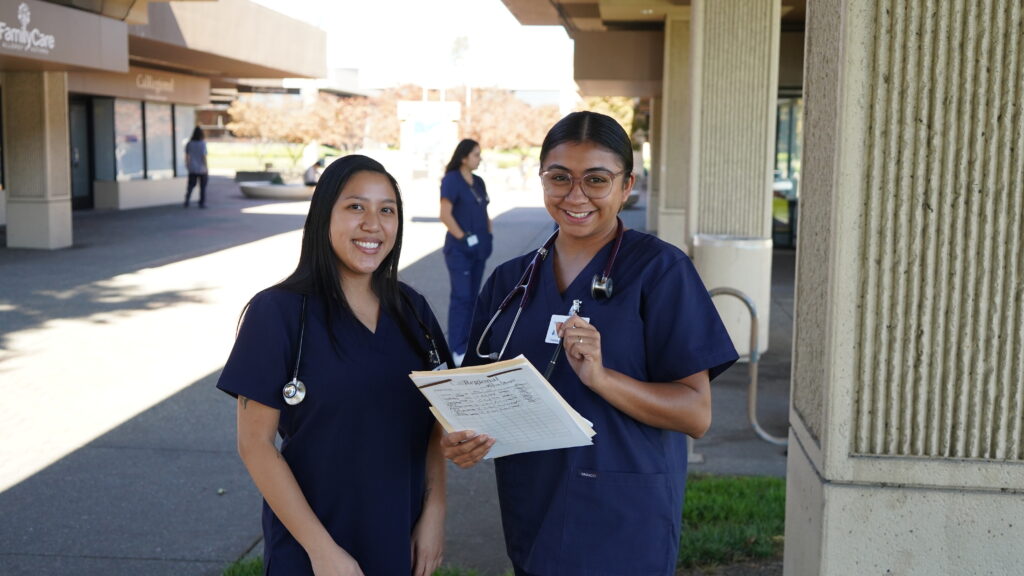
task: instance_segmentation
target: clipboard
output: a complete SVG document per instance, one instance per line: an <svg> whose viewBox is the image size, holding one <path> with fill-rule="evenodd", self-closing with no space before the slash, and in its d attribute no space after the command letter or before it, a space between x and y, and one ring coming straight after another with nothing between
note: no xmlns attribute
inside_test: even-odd
<svg viewBox="0 0 1024 576"><path fill-rule="evenodd" d="M578 413L533 366L523 355L515 358L486 365L435 371L417 371L410 373L410 378L431 405L430 410L447 432L470 429L493 437L496 441L485 458L495 458L518 453L590 445L595 432L592 423Z"/></svg>

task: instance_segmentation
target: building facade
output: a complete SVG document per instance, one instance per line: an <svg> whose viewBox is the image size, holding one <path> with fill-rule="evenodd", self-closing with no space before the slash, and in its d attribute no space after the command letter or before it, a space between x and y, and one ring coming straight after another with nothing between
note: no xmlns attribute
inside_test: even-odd
<svg viewBox="0 0 1024 576"><path fill-rule="evenodd" d="M209 103L212 89L236 86L241 78L325 77L326 40L324 31L244 0L180 1L173 2L117 0L100 3L79 1L1 0L0 5L0 186L0 224L6 225L7 247L54 249L73 245L72 209L124 209L180 202L186 176L183 147L197 123L196 109Z"/></svg>

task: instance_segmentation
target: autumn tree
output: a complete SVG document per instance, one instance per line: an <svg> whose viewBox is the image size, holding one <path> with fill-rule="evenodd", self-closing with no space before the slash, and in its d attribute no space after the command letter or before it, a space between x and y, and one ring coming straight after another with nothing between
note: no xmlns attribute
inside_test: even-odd
<svg viewBox="0 0 1024 576"><path fill-rule="evenodd" d="M373 106L370 98L359 96L341 97L320 93L315 108L315 115L314 137L322 143L335 147L347 153L351 153L363 147L366 139L369 119L373 111Z"/></svg>
<svg viewBox="0 0 1024 576"><path fill-rule="evenodd" d="M422 100L424 92L423 88L415 85L407 84L385 90L370 101L370 114L368 120L368 137L381 144L394 148L399 147L401 128L397 113L398 101L409 100Z"/></svg>
<svg viewBox="0 0 1024 576"><path fill-rule="evenodd" d="M465 104L465 89L456 89L451 92L464 106L459 130L463 138L471 138L481 143L482 147L516 153L520 158L519 165L524 177L527 164L526 160L534 154L534 148L541 145L547 132L561 117L558 107L554 105L533 106L517 97L509 90L493 88L474 88L470 95L470 104Z"/></svg>
<svg viewBox="0 0 1024 576"><path fill-rule="evenodd" d="M256 144L257 161L262 165L266 156L266 146L271 143L282 143L292 163L292 167L295 168L305 145L313 139L316 131L315 111L301 106L290 107L269 104L249 99L240 99L233 102L229 108L228 113L231 119L227 127L236 137L252 139Z"/></svg>

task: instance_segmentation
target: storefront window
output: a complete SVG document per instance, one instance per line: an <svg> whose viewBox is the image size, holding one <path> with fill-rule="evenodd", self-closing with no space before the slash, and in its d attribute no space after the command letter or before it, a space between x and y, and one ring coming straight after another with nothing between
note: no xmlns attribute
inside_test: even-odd
<svg viewBox="0 0 1024 576"><path fill-rule="evenodd" d="M143 134L143 122L142 105L140 101L117 99L115 103L115 151L117 172L116 179L120 181L126 180L141 179L145 177Z"/></svg>
<svg viewBox="0 0 1024 576"><path fill-rule="evenodd" d="M174 146L176 173L179 176L187 176L187 168L185 164L185 157L184 150L187 143L195 126L195 108L191 106L174 105L174 129L175 135L174 142Z"/></svg>
<svg viewBox="0 0 1024 576"><path fill-rule="evenodd" d="M149 179L164 179L174 177L174 165L172 129L172 112L170 104L162 104L147 102L144 107L146 144L145 148L146 158L146 172Z"/></svg>

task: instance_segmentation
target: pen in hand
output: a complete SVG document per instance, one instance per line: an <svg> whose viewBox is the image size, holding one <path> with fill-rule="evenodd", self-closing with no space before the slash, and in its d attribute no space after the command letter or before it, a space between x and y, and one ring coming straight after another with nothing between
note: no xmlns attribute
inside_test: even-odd
<svg viewBox="0 0 1024 576"><path fill-rule="evenodd" d="M558 343L544 374L544 378L548 380L557 362L557 360L562 351L564 337L559 337ZM570 319L574 315L578 314L581 308L582 301L578 299L574 299L571 307L567 315Z"/></svg>

